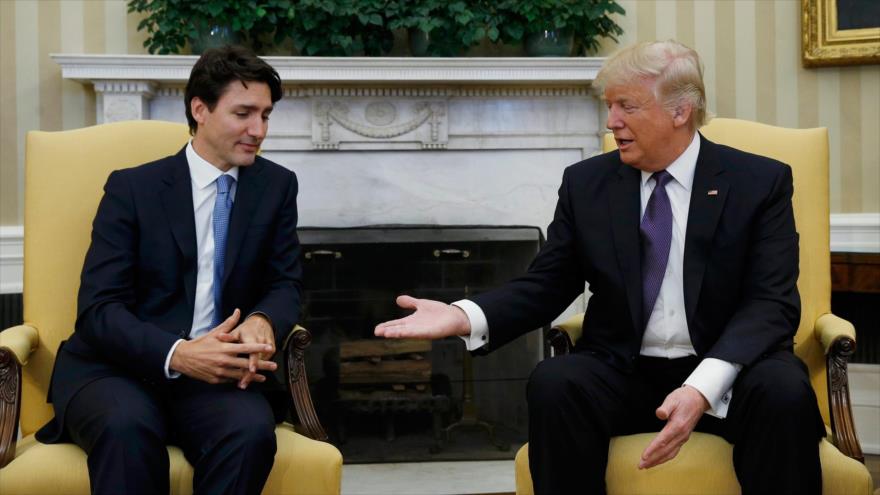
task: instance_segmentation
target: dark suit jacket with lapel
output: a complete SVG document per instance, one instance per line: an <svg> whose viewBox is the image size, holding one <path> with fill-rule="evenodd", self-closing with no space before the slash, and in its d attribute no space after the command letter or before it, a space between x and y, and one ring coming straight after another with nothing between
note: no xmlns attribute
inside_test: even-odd
<svg viewBox="0 0 880 495"><path fill-rule="evenodd" d="M773 350L790 347L800 319L800 301L796 286L798 274L798 240L792 211L792 174L789 166L773 160L712 143L700 135L701 146L695 170L684 249L683 284L689 332L697 355L748 365ZM585 314L582 336L575 349L592 352L621 367L630 368L639 354L642 337L640 245L640 171L621 162L617 150L571 165L564 173L554 218L548 229L548 240L526 274L493 291L472 298L486 313L490 331L489 344L483 352L490 352L523 333L546 324L563 311L588 283L592 294Z"/></svg>
<svg viewBox="0 0 880 495"><path fill-rule="evenodd" d="M57 441L62 431L63 413L70 398L84 385L99 377L123 374L157 384L165 382L164 363L172 344L188 335L192 326L197 270L197 247L190 175L184 148L175 155L133 168L115 171L109 177L93 224L92 239L82 270L75 332L63 346L56 363L50 396L55 401L56 418L40 431L40 441ZM240 168L228 234L225 272L222 278L222 315L229 315L238 307L244 316L259 310L272 320L278 349L299 319L301 284L300 246L296 232L298 184L294 173L259 156L253 165Z"/></svg>

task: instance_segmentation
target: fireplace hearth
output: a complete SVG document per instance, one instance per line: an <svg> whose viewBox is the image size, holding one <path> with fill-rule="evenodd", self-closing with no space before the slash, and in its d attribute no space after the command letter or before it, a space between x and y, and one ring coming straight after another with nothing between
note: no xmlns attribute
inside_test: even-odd
<svg viewBox="0 0 880 495"><path fill-rule="evenodd" d="M402 294L451 302L491 288L523 272L537 252L544 238L537 227L435 226L374 226L353 228L302 228L299 232L303 246L304 288L303 325L314 334L306 359L310 382L322 422L348 462L512 458L511 443L525 441L527 426L525 386L528 375L544 355L541 332L534 332L490 355L470 361L459 338L436 341L389 341L372 337L373 329L378 322L401 317L408 313L396 307L395 297ZM492 431L477 426L480 421L490 425Z"/></svg>

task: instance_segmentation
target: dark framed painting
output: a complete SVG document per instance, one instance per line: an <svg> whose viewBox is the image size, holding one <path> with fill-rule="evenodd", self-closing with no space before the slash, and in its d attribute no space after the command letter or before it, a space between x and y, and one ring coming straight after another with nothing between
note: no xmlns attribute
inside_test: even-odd
<svg viewBox="0 0 880 495"><path fill-rule="evenodd" d="M880 0L802 0L802 42L803 64L807 67L865 64L880 64Z"/></svg>

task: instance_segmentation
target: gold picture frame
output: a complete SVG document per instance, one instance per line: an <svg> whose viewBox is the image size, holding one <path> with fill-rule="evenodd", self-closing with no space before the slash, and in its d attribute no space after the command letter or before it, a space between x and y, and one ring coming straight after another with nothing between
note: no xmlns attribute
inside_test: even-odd
<svg viewBox="0 0 880 495"><path fill-rule="evenodd" d="M839 9L838 0L802 0L802 58L804 67L810 67L867 64L880 64L880 24L854 29L838 29L838 21Z"/></svg>

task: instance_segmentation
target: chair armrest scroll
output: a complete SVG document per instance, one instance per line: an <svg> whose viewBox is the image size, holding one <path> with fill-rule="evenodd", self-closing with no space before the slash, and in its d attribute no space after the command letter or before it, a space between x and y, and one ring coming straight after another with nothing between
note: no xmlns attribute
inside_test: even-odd
<svg viewBox="0 0 880 495"><path fill-rule="evenodd" d="M19 425L21 401L21 371L23 364L27 362L31 352L36 349L39 339L35 328L23 324L0 332L0 468L4 467L15 457L16 439Z"/></svg>
<svg viewBox="0 0 880 495"><path fill-rule="evenodd" d="M297 325L285 341L283 346L287 371L288 387L295 407L296 413L306 436L316 440L328 441L328 437L320 423L311 398L304 361L304 353L306 348L311 342L311 334L304 328Z"/></svg>
<svg viewBox="0 0 880 495"><path fill-rule="evenodd" d="M851 323L841 318L829 313L818 318L815 327L815 335L822 344L826 354L828 391L830 404L831 427L833 438L833 443L846 455L864 463L864 457L855 430L855 426L849 394L847 364L856 349L855 328Z"/></svg>
<svg viewBox="0 0 880 495"><path fill-rule="evenodd" d="M8 328L0 332L0 347L8 348L18 361L22 367L26 364L32 352L38 347L39 339L37 330L33 327L26 325L20 325Z"/></svg>
<svg viewBox="0 0 880 495"><path fill-rule="evenodd" d="M547 338L554 352L554 355L560 355L569 353L582 334L582 327L584 315L582 312L571 317L567 320L551 328L547 335Z"/></svg>
<svg viewBox="0 0 880 495"><path fill-rule="evenodd" d="M856 332L854 327L850 322L831 313L827 313L819 317L816 322L814 331L815 337L822 343L826 356L830 353L835 345L842 346L845 348L852 347L852 353L855 349ZM839 343L838 339L846 339Z"/></svg>

